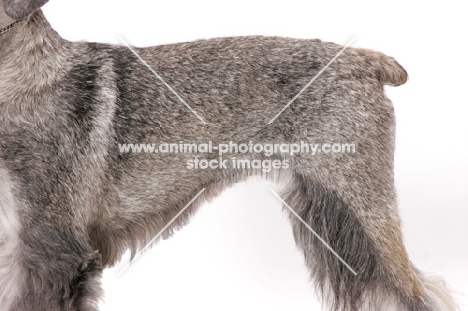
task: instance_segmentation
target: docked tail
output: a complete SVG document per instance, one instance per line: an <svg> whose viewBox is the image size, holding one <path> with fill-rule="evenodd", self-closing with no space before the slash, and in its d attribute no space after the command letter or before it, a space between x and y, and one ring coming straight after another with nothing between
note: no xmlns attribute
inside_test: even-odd
<svg viewBox="0 0 468 311"><path fill-rule="evenodd" d="M393 58L385 55L379 52L374 51L365 49L360 49L359 52L363 57L364 55L366 61L374 68L377 79L384 85L398 86L406 83L408 79L408 75L405 69Z"/></svg>

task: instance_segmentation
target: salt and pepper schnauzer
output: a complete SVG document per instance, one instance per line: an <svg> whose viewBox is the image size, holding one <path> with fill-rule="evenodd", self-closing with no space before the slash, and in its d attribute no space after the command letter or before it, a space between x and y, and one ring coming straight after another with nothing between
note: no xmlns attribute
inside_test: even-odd
<svg viewBox="0 0 468 311"><path fill-rule="evenodd" d="M281 197L356 273L351 271L296 217L289 213L295 240L302 251L312 279L329 310L371 310L428 311L457 310L456 305L440 279L426 277L412 265L404 248L395 196L393 168L395 127L393 105L384 93L384 86L404 84L408 74L394 59L374 51L355 48L346 49L301 96L272 123L268 123L343 47L318 40L304 40L270 37L236 37L134 49L207 123L201 122L127 47L96 43L65 41L51 28L40 9L47 0L0 0L0 311L59 310L97 310L102 270L115 264L126 250L138 251L175 216L202 188L207 189L173 224L167 234L186 223L203 201L220 193L223 189L252 175L261 175L282 185ZM187 169L185 163L193 154L142 154L120 153L117 146L121 143L170 142L278 142L313 141L354 142L356 154L324 155L300 154L293 156L281 152L268 158L290 161L292 167L267 173L257 169ZM265 155L251 154L243 158L266 159ZM207 158L217 158L216 154L203 154Z"/></svg>

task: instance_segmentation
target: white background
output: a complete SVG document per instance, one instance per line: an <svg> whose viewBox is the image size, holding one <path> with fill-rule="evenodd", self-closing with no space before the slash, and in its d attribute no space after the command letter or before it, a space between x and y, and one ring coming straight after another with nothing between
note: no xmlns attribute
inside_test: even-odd
<svg viewBox="0 0 468 311"><path fill-rule="evenodd" d="M378 50L396 58L409 71L410 81L402 87L387 89L388 96L394 101L397 120L396 180L406 246L413 262L421 269L443 275L453 288L461 293L458 299L468 305L468 157L467 87L466 10L461 1L415 2L393 1L383 5L370 1L362 2L329 1L325 4L311 1L181 1L51 0L43 9L55 29L67 39L119 43L117 36L121 36L134 45L145 46L223 36L256 34L320 39L345 44L355 35L357 40L352 45ZM144 254L119 278L117 273L125 263L126 258L119 267L105 271L103 283L106 297L101 310L185 310L192 309L217 310L321 310L312 288L309 284L301 255L295 247L290 229L277 200L268 190L265 183L252 182L235 186L210 203L205 205L189 225L170 239L159 244Z"/></svg>

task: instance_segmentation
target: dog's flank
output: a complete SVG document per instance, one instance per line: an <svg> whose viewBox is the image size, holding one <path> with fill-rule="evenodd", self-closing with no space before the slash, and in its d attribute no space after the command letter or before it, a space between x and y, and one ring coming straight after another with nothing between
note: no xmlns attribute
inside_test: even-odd
<svg viewBox="0 0 468 311"><path fill-rule="evenodd" d="M219 194L223 189L252 175L261 175L284 185L281 196L358 274L353 274L295 218L291 217L294 236L303 253L312 278L331 310L385 310L430 311L456 310L456 306L441 282L431 281L413 267L404 249L396 205L393 176L394 133L395 129L393 107L384 94L384 85L400 85L407 81L407 72L392 58L371 50L349 48L287 109L270 125L266 125L343 47L322 41L266 37L225 38L146 48L136 48L136 52L208 122L204 126L127 47L85 42L73 43L62 39L49 25L40 10L32 12L45 1L0 0L0 29L22 16L28 16L0 38L0 215L0 310L95 310L100 291L99 280L102 269L115 264L126 249L137 252L177 214L203 188L207 189L165 234L185 224L203 201ZM273 159L288 159L292 164L290 171L263 173L259 170L186 170L185 164L190 155L181 153L152 156L118 152L118 143L162 141L263 142L308 140L356 142L356 153L352 155L272 155ZM262 155L250 155L252 159L262 159ZM218 156L203 154L207 160Z"/></svg>

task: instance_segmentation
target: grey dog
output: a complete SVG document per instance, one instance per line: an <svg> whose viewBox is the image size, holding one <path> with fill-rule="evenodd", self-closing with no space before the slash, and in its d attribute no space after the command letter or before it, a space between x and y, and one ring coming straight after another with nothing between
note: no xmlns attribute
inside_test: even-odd
<svg viewBox="0 0 468 311"><path fill-rule="evenodd" d="M124 46L82 42L75 43L64 40L50 27L39 8L48 0L0 0L0 310L96 310L100 292L100 278L103 269L115 264L126 250L138 251L175 217L201 189L207 189L172 225L167 234L184 225L204 200L214 197L228 186L254 175L260 175L283 185L280 195L299 217L289 212L293 233L325 306L332 310L387 310L428 311L457 310L456 305L441 279L425 276L411 264L403 244L395 197L393 169L395 126L393 106L384 93L384 85L400 85L407 81L407 73L394 59L370 50L348 48L273 122L269 122L343 47L318 40L303 40L269 37L236 37L135 49L135 53ZM289 161L289 169L277 168L268 172L258 168L188 169L186 164L194 154L176 153L142 154L119 151L121 143L182 142L202 143L208 141L217 144L224 142L352 142L357 147L354 154L288 154L278 152L273 155L228 153L227 158ZM154 76L136 54L164 78L164 82ZM197 156L217 160L218 154L206 152ZM324 244L299 219L313 228ZM182 97L193 111L180 102Z"/></svg>

